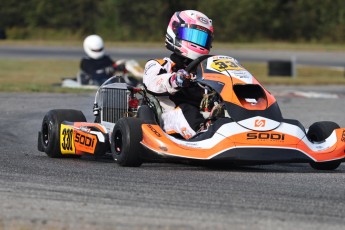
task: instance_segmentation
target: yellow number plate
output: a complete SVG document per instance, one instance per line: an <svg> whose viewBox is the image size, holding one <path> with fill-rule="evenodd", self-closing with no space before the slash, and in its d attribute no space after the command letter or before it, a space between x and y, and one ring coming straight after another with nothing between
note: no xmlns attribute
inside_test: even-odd
<svg viewBox="0 0 345 230"><path fill-rule="evenodd" d="M60 136L60 149L62 154L74 154L75 152L73 129L69 126L62 124L61 123Z"/></svg>
<svg viewBox="0 0 345 230"><path fill-rule="evenodd" d="M225 70L243 70L244 68L242 66L235 62L229 59L218 59L220 60L216 60L211 64L211 68L215 69L216 70L221 72Z"/></svg>

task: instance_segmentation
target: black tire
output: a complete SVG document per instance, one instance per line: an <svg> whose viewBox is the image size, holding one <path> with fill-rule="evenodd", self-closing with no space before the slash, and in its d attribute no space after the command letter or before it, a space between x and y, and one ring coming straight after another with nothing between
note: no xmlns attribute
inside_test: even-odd
<svg viewBox="0 0 345 230"><path fill-rule="evenodd" d="M64 157L69 155L61 154L60 145L60 126L63 121L76 122L86 122L86 119L84 115L81 111L75 110L62 109L58 110L51 110L45 115L43 119L38 141L38 149L45 152L49 157L56 158ZM77 155L71 155L74 156L79 156Z"/></svg>
<svg viewBox="0 0 345 230"><path fill-rule="evenodd" d="M308 131L307 134L308 139L312 141L313 142L319 142L323 141L329 137L334 130L340 128L340 127L337 123L330 121L319 121L321 122L316 122L310 126Z"/></svg>
<svg viewBox="0 0 345 230"><path fill-rule="evenodd" d="M137 118L130 117L126 117L118 120L113 130L111 142L111 149L114 160L120 165L126 167L139 167L143 163L142 156L144 149L140 142L142 139L142 130L141 126L143 123L141 119Z"/></svg>
<svg viewBox="0 0 345 230"><path fill-rule="evenodd" d="M313 169L320 170L334 170L338 168L340 166L341 162L342 161L337 160L336 161L324 162L311 162L310 165Z"/></svg>
<svg viewBox="0 0 345 230"><path fill-rule="evenodd" d="M334 122L328 121L320 121L322 122L317 122L311 125L308 130L307 135L308 139L313 142L321 142L328 138L332 133L335 129L340 128L340 126ZM334 160L336 161L322 162L311 162L310 165L313 168L317 170L334 170L340 166L341 162L340 160Z"/></svg>

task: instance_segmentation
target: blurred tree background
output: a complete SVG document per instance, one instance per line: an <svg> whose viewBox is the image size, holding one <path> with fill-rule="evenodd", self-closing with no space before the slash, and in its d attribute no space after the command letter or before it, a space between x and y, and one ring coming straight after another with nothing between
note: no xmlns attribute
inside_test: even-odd
<svg viewBox="0 0 345 230"><path fill-rule="evenodd" d="M0 2L0 28L5 29L8 39L34 39L65 40L82 39L87 35L94 33L101 35L105 39L111 41L160 41L164 40L166 28L170 18L175 11L187 9L193 9L201 11L210 17L214 23L216 41L223 42L262 42L267 41L341 43L345 43L345 0L339 0L204 0L97 0L59 0L55 1L47 0L28 0L24 1L12 0L5 0Z"/></svg>

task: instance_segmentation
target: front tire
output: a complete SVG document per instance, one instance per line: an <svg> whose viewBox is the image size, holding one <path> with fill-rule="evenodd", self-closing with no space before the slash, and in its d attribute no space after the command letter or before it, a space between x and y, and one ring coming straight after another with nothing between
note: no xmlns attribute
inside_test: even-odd
<svg viewBox="0 0 345 230"><path fill-rule="evenodd" d="M308 139L313 142L321 142L328 138L332 133L334 130L340 128L340 126L334 122L328 121L320 121L322 122L317 122L311 125L308 130L307 135ZM313 169L320 170L334 170L338 168L340 166L341 162L340 160L333 160L335 161L321 162L311 162L310 165Z"/></svg>
<svg viewBox="0 0 345 230"><path fill-rule="evenodd" d="M144 149L140 142L142 139L142 130L141 126L143 123L141 119L137 118L130 117L126 117L118 120L113 130L111 142L111 149L114 160L120 165L126 167L139 167L143 163L142 156Z"/></svg>
<svg viewBox="0 0 345 230"><path fill-rule="evenodd" d="M342 161L337 160L336 161L324 162L314 162L310 163L310 165L313 169L320 170L334 170L338 168L340 166L341 162Z"/></svg>
<svg viewBox="0 0 345 230"><path fill-rule="evenodd" d="M38 149L46 153L49 157L56 158L60 158L66 155L61 154L60 145L60 126L63 121L76 122L86 122L86 119L84 115L81 111L75 110L61 109L59 110L50 110L44 117L42 123L41 130L39 134L38 143Z"/></svg>

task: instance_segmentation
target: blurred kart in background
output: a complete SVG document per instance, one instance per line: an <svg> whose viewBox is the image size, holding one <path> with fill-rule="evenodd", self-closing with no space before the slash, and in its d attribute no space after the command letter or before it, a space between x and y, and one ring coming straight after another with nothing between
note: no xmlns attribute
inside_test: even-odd
<svg viewBox="0 0 345 230"><path fill-rule="evenodd" d="M114 63L118 66L120 65L124 65L126 69L119 71L115 71L113 75L118 77L117 79L129 85L134 86L139 86L142 82L143 74L144 70L137 61L132 59L128 60L121 59L123 60L119 60ZM97 89L104 82L97 82L92 80L92 76L89 76L84 72L80 70L75 78L63 78L61 86L67 88L78 88L93 89Z"/></svg>

